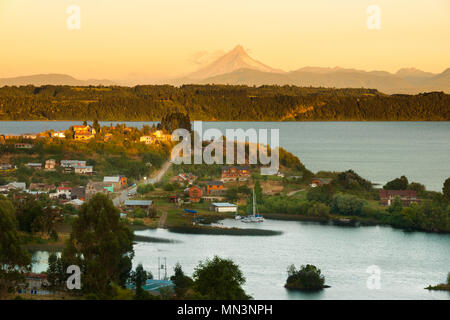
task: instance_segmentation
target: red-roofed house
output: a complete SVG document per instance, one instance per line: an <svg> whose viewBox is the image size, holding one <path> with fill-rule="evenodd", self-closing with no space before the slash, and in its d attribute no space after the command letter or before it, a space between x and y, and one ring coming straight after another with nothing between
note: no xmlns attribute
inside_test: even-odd
<svg viewBox="0 0 450 320"><path fill-rule="evenodd" d="M413 190L387 190L381 189L379 192L380 199L380 203L381 205L390 206L394 201L396 197L399 197L401 201L403 206L410 206L412 202L413 203L420 203L421 200L417 197L417 192Z"/></svg>

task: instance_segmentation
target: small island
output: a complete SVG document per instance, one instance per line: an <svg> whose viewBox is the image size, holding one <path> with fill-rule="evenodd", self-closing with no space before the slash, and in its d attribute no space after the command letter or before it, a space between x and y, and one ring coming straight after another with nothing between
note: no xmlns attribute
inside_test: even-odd
<svg viewBox="0 0 450 320"><path fill-rule="evenodd" d="M424 289L431 290L448 291L450 291L450 271L447 276L447 284L443 283L433 286L430 285Z"/></svg>
<svg viewBox="0 0 450 320"><path fill-rule="evenodd" d="M325 277L321 273L320 269L313 265L308 264L306 265L302 265L298 271L293 264L288 269L288 277L285 286L285 288L289 290L310 291L317 291L321 290L325 288L329 288L330 286L324 284L325 282Z"/></svg>

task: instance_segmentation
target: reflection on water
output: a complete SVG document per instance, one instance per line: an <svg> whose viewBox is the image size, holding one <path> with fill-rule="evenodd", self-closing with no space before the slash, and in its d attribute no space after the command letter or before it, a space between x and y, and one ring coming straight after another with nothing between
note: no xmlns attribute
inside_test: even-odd
<svg viewBox="0 0 450 320"><path fill-rule="evenodd" d="M148 230L136 232L141 235L180 240L180 243L136 243L135 248L134 267L140 262L158 278L158 257L167 258L168 276L172 275L174 266L177 262L181 263L185 272L191 274L200 261L215 255L231 258L240 266L247 280L245 290L256 299L450 299L449 292L430 291L423 289L429 285L444 282L450 266L450 235L444 235L419 232L405 232L387 227L362 227L358 228L323 225L313 223L267 220L263 223L251 225L251 227L284 231L282 235L265 237L197 235L172 233L164 229ZM322 291L306 293L287 291L284 286L287 275L287 267L291 264L298 266L309 263L319 267L326 278L326 284L332 286ZM381 290L368 290L366 283L369 276L366 269L373 264L381 268ZM225 226L250 227L242 222L229 219L223 221ZM36 266L45 271L46 266Z"/></svg>

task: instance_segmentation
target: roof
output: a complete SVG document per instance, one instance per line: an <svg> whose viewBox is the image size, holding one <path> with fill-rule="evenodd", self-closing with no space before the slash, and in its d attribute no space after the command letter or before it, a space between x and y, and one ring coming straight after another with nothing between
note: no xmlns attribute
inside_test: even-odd
<svg viewBox="0 0 450 320"><path fill-rule="evenodd" d="M225 202L221 203L216 202L211 204L214 206L219 207L237 207L237 205L228 203L229 202Z"/></svg>
<svg viewBox="0 0 450 320"><path fill-rule="evenodd" d="M404 197L417 198L417 192L413 190L387 190L381 189L380 188L379 193L380 198L386 198L398 196L400 197Z"/></svg>
<svg viewBox="0 0 450 320"><path fill-rule="evenodd" d="M250 167L248 166L224 166L223 165L222 170L227 170L231 168L234 168L240 170L250 170Z"/></svg>
<svg viewBox="0 0 450 320"><path fill-rule="evenodd" d="M119 182L120 180L120 176L105 176L103 182Z"/></svg>
<svg viewBox="0 0 450 320"><path fill-rule="evenodd" d="M73 168L76 169L93 169L93 166L84 166L74 165Z"/></svg>
<svg viewBox="0 0 450 320"><path fill-rule="evenodd" d="M85 202L79 199L75 199L70 201L67 203L76 205L80 206Z"/></svg>
<svg viewBox="0 0 450 320"><path fill-rule="evenodd" d="M127 206L148 206L152 205L152 201L150 200L127 200L123 203Z"/></svg>

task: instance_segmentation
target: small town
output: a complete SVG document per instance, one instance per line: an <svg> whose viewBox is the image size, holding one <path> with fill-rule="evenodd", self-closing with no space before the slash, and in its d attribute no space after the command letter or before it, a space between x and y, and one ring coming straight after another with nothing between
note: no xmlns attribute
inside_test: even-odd
<svg viewBox="0 0 450 320"><path fill-rule="evenodd" d="M381 188L364 179L351 170L340 172L321 171L313 175L297 158L282 148L280 154L280 169L276 175L262 176L258 165L205 165L175 165L168 158L173 145L170 132L174 130L163 120L161 124L137 128L119 124L100 127L96 120L91 125L86 121L81 125L74 125L64 131L49 131L16 135L0 135L0 195L15 205L20 237L28 251L64 252L74 236L77 226L91 207L102 201L106 207L113 206L119 220L133 232L161 228L173 233L233 236L253 236L268 237L280 235L282 231L254 227L268 219L291 221L309 221L348 227L379 225L390 225L398 228L448 234L450 228L448 220L433 204L441 194L427 190L420 183L410 182L403 176L389 182ZM27 273L17 292L20 297L58 299L64 297L77 299L77 296L56 288L60 287L54 279L57 275L49 269L46 273ZM176 283L166 276L155 278L149 275L142 288L148 297L170 299L166 292L176 291ZM143 243L166 240L139 235L134 235L134 241ZM242 228L223 226L226 219L243 222ZM137 293L137 284L129 279L126 284L126 288ZM176 115L180 120L175 126L188 122L183 115ZM177 292L178 297L188 298L189 294ZM52 256L56 263L62 259ZM292 284L287 283L285 288L291 288Z"/></svg>

